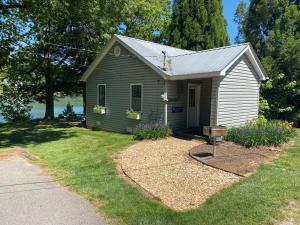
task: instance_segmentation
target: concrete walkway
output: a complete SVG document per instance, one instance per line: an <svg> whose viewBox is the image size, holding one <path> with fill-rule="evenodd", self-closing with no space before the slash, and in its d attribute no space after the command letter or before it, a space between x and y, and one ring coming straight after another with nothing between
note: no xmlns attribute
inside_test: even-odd
<svg viewBox="0 0 300 225"><path fill-rule="evenodd" d="M12 156L8 158L0 160L0 225L35 225L39 224L44 225L102 225L107 224L96 212L94 208L84 199L78 195L69 191L65 188L61 186L51 178L42 174L41 169L37 166L31 164L24 159L18 156Z"/></svg>

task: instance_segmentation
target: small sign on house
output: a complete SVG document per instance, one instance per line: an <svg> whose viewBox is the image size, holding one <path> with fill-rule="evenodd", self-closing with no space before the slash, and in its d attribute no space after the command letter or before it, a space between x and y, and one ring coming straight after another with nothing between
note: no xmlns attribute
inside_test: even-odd
<svg viewBox="0 0 300 225"><path fill-rule="evenodd" d="M183 107L172 107L172 113L182 113L183 111Z"/></svg>

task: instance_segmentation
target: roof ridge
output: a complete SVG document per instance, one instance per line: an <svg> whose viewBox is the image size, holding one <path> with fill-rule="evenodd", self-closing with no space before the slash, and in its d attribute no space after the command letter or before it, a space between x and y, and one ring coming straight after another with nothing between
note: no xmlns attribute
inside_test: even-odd
<svg viewBox="0 0 300 225"><path fill-rule="evenodd" d="M146 42L152 44L163 46L170 48L171 48L184 51L188 51L192 53L196 53L196 51L184 49L179 48L163 44L161 44L154 42L141 39L131 37L118 34L115 34L115 36L120 37L131 39L143 42Z"/></svg>
<svg viewBox="0 0 300 225"><path fill-rule="evenodd" d="M222 49L231 48L239 46L244 46L242 45L249 46L249 42L244 42L246 43L242 43L233 45L224 46L210 49L203 50L197 51L190 53L177 55L173 56L168 56L171 57L176 57L195 54L206 52L218 50Z"/></svg>

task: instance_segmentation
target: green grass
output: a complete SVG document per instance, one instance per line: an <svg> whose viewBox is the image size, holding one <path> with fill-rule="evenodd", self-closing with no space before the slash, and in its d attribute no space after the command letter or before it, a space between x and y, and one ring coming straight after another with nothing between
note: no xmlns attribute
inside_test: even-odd
<svg viewBox="0 0 300 225"><path fill-rule="evenodd" d="M282 220L283 216L282 211L290 200L300 204L300 133L298 129L296 140L296 145L290 150L286 152L277 160L270 164L262 166L258 172L236 184L218 193L208 200L202 208L184 212L176 212L163 206L159 203L144 196L140 190L117 176L113 157L125 147L135 142L131 136L115 133L92 131L64 123L47 123L31 122L33 123L0 125L0 150L15 145L26 147L32 153L40 158L38 163L45 167L49 173L71 189L80 193L95 203L100 202L99 211L106 215L112 223L119 222L123 224L138 225L215 225L231 225L272 224L273 219Z"/></svg>

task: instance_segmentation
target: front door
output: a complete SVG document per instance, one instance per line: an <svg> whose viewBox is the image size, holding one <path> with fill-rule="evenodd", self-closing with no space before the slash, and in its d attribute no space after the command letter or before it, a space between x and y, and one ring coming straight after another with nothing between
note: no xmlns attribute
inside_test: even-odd
<svg viewBox="0 0 300 225"><path fill-rule="evenodd" d="M187 115L187 127L198 127L199 125L199 111L200 93L200 85L196 84L188 84L188 96Z"/></svg>

